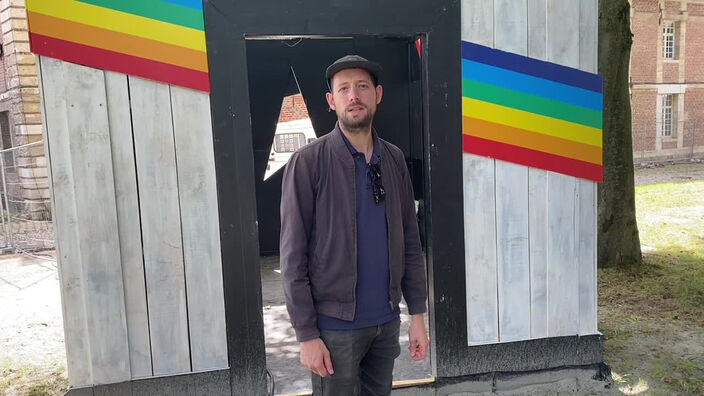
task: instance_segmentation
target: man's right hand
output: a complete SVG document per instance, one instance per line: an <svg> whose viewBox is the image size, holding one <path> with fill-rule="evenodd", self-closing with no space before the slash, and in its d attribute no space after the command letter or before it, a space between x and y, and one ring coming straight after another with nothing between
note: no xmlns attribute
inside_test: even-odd
<svg viewBox="0 0 704 396"><path fill-rule="evenodd" d="M321 377L334 374L329 351L320 337L312 340L306 341L300 343L300 362L310 370Z"/></svg>

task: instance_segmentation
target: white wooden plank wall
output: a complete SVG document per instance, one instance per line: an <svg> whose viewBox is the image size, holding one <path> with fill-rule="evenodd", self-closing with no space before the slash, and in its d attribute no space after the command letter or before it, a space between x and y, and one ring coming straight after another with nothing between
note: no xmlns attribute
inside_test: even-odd
<svg viewBox="0 0 704 396"><path fill-rule="evenodd" d="M66 87L61 85L65 80L60 79L62 72L52 59L40 58L39 74L48 78L41 78L41 88L43 97L43 125L52 127L45 129L48 150L46 154L50 161L51 184L54 219L53 223L56 237L60 284L69 382L73 385L91 383L90 347L87 334L86 311L83 301L85 289L82 279L81 259L78 239L80 233L74 188L75 182L72 170L72 159L69 144L69 138L67 106Z"/></svg>
<svg viewBox="0 0 704 396"><path fill-rule="evenodd" d="M153 371L156 376L191 371L189 343L185 276L184 267L176 163L170 94L168 85L130 76L130 96L132 105L133 131L141 213L142 234L151 338Z"/></svg>
<svg viewBox="0 0 704 396"><path fill-rule="evenodd" d="M41 63L43 90L45 97L46 121L50 153L57 166L52 173L54 188L58 242L63 253L60 257L66 327L67 357L72 360L68 367L77 370L70 375L72 382L90 380L97 384L123 381L130 378L130 371L125 308L119 247L116 206L113 179L105 85L102 71L73 65L66 66L55 60L43 58Z"/></svg>
<svg viewBox="0 0 704 396"><path fill-rule="evenodd" d="M66 340L69 383L74 386L119 382L137 378L227 368L227 359L217 206L209 99L207 94L41 57L40 73L56 230Z"/></svg>
<svg viewBox="0 0 704 396"><path fill-rule="evenodd" d="M468 345L521 340L553 336L596 333L596 183L560 174L463 153L468 335ZM558 0L463 0L462 5L462 39L495 48L592 72L596 72L596 0L569 2Z"/></svg>
<svg viewBox="0 0 704 396"><path fill-rule="evenodd" d="M576 178L549 171L548 176L548 282L548 336L558 336L579 334L579 307L577 254L575 236L575 210L577 203ZM547 51L548 61L575 68L579 68L579 18L580 10L578 2L566 2L562 0L547 0Z"/></svg>
<svg viewBox="0 0 704 396"><path fill-rule="evenodd" d="M596 268L597 256L597 183L577 178L577 189L579 196L577 203L579 212L575 215L578 221L575 239L578 243L579 291L579 334L594 334L598 332L597 309L597 272ZM580 0L580 63L579 68L588 72L597 73L598 25L594 22L598 17L598 0Z"/></svg>
<svg viewBox="0 0 704 396"><path fill-rule="evenodd" d="M547 182L547 171L530 167L528 178L528 193L530 262L531 316L530 330L532 338L548 337L547 269L547 221L548 217ZM547 45L546 38L547 0L528 0L528 56L537 59L546 60Z"/></svg>
<svg viewBox="0 0 704 396"><path fill-rule="evenodd" d="M227 367L226 333L224 320L224 302L217 204L214 156L211 126L210 108L207 94L179 87L171 87L171 96L176 154L178 161L178 185L182 223L185 272L188 291L188 308L192 363L194 371Z"/></svg>
<svg viewBox="0 0 704 396"><path fill-rule="evenodd" d="M526 339L530 338L530 295L528 205L528 167L502 161L495 161L496 187L497 256L498 276L499 330L499 341L504 342ZM498 49L527 56L527 0L495 0L494 29L495 34L494 47Z"/></svg>
<svg viewBox="0 0 704 396"><path fill-rule="evenodd" d="M120 250L123 272L123 284L125 292L125 305L127 316L131 373L133 378L147 377L152 375L152 370L148 316L142 248L140 217L131 122L129 94L127 76L121 73L105 72L105 81L110 129L110 135L117 209Z"/></svg>
<svg viewBox="0 0 704 396"><path fill-rule="evenodd" d="M463 159L465 231L465 252L468 330L468 341L469 345L499 342L498 315L498 270L497 266L496 233L495 168L493 160L475 155L463 154ZM461 3L462 21L461 39L493 48L494 42L494 0L472 0Z"/></svg>

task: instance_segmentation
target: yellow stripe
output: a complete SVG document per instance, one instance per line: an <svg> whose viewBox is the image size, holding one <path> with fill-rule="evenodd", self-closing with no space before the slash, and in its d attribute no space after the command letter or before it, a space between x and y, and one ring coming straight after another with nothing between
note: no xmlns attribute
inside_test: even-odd
<svg viewBox="0 0 704 396"><path fill-rule="evenodd" d="M201 31L113 10L71 0L27 0L27 10L58 18L148 39L204 52L206 52L205 33Z"/></svg>
<svg viewBox="0 0 704 396"><path fill-rule="evenodd" d="M602 147L602 131L599 129L519 110L473 99L463 97L462 108L462 115L505 125L555 137L598 147Z"/></svg>

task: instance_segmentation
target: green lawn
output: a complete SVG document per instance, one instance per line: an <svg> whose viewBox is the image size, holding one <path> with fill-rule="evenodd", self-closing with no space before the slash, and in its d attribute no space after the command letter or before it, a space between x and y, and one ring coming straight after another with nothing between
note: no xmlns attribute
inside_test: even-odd
<svg viewBox="0 0 704 396"><path fill-rule="evenodd" d="M643 252L643 267L635 270L599 269L599 301L600 329L605 335L605 361L611 365L619 389L625 394L704 394L704 180L684 183L664 183L636 187L637 218Z"/></svg>

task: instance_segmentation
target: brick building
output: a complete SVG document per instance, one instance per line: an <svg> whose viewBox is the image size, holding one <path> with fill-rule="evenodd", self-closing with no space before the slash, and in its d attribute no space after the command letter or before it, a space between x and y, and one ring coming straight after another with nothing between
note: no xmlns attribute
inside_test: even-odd
<svg viewBox="0 0 704 396"><path fill-rule="evenodd" d="M634 161L701 157L704 153L704 0L684 0L676 1L654 0L631 0L631 28L633 35L630 69Z"/></svg>
<svg viewBox="0 0 704 396"><path fill-rule="evenodd" d="M2 53L0 57L0 149L6 150L2 152L7 195L2 183L0 184L3 194L8 196L8 202L14 216L21 216L27 219L46 219L50 217L50 208L46 158L44 154L44 145L40 143L26 147L18 147L42 141L42 120L37 71L35 57L30 51L28 27L24 0L0 0L0 27L2 31Z"/></svg>
<svg viewBox="0 0 704 396"><path fill-rule="evenodd" d="M284 122L302 119L309 118L309 115L303 98L301 94L295 94L283 98L281 110L278 122Z"/></svg>

